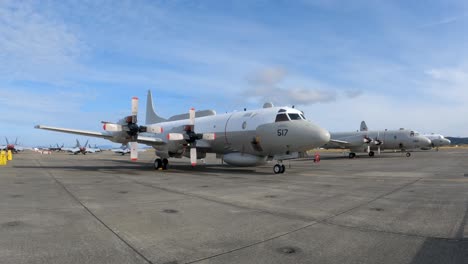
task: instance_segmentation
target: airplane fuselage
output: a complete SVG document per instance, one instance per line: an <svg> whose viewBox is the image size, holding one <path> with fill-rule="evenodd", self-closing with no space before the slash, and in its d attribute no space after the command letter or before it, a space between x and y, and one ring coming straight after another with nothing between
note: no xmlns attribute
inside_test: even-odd
<svg viewBox="0 0 468 264"><path fill-rule="evenodd" d="M284 107L274 107L249 111L237 112L195 118L195 133L215 133L215 140L198 140L196 149L203 153L214 153L226 155L232 153L239 153L263 157L279 155L289 155L294 152L302 152L322 145L329 140L329 133L325 130L305 119L300 111L292 108ZM164 132L160 135L148 133L141 133L146 136L161 137L166 137L168 133L182 133L181 128L188 124L189 119L157 123L157 125L162 127ZM154 146L158 151L158 156L164 156L165 151L170 157L183 155L185 142L176 141L172 142L170 140L166 146ZM286 119L280 121L276 120L278 114L285 115ZM291 120L290 116L294 116L295 120Z"/></svg>

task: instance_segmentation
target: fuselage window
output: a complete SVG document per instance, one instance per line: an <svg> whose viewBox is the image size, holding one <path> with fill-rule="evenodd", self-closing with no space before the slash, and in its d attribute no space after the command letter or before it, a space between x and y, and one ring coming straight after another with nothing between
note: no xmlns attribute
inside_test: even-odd
<svg viewBox="0 0 468 264"><path fill-rule="evenodd" d="M276 117L275 123L276 122L289 121L289 119L287 115L285 114L278 114Z"/></svg>
<svg viewBox="0 0 468 264"><path fill-rule="evenodd" d="M299 114L295 113L290 113L288 114L291 120L301 120L301 118Z"/></svg>

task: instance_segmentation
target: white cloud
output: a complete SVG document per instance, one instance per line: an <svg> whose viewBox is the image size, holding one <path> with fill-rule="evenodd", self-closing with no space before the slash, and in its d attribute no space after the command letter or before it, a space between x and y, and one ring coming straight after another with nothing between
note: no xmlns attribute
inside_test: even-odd
<svg viewBox="0 0 468 264"><path fill-rule="evenodd" d="M0 72L2 79L43 80L60 79L59 76L71 68L78 67L76 62L83 50L83 45L80 41L65 25L59 21L54 21L47 18L36 12L32 6L26 3L15 1L3 1L0 5L0 48L0 59L4 62L0 64Z"/></svg>
<svg viewBox="0 0 468 264"><path fill-rule="evenodd" d="M351 99L361 96L363 92L357 89L341 90L322 83L316 80L292 75L287 78L292 80L286 80L287 72L284 67L268 67L249 75L247 79L250 87L241 94L246 97L248 102L259 104L263 102L271 102L282 105L307 105L319 103L328 103L333 102L339 99L341 94L346 98Z"/></svg>

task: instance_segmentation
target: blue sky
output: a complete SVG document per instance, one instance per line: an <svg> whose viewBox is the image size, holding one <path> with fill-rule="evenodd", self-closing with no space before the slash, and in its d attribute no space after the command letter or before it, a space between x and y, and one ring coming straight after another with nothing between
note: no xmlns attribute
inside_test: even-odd
<svg viewBox="0 0 468 264"><path fill-rule="evenodd" d="M166 117L184 112L193 106L197 109L213 109L219 112L258 108L266 101L272 101L277 105L294 105L304 111L309 119L332 131L346 131L358 129L361 120L366 120L371 129L397 128L402 127L452 136L468 136L468 45L468 1L349 1L327 0L275 1L17 1L2 0L0 6L0 103L3 113L0 117L0 136L18 137L24 145L74 144L75 136L33 129L34 124L40 124L92 130L101 130L100 120L117 120L130 112L130 97L140 96L142 110L147 89L153 90L157 112ZM100 145L108 141L90 139Z"/></svg>

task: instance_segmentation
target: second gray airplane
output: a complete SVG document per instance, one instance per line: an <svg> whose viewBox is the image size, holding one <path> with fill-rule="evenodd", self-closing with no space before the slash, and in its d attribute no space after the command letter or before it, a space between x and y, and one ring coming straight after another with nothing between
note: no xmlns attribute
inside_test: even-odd
<svg viewBox="0 0 468 264"><path fill-rule="evenodd" d="M362 122L360 131L350 132L330 132L331 138L330 142L323 146L326 149L350 149L349 158L354 158L358 152L368 153L369 156L373 157L376 151L379 153L384 150L394 150L407 151L411 149L418 149L432 146L431 145L431 141L426 137L415 131L407 129L391 130L384 130L368 131L367 126L363 120ZM411 152L406 152L407 157L411 156Z"/></svg>

